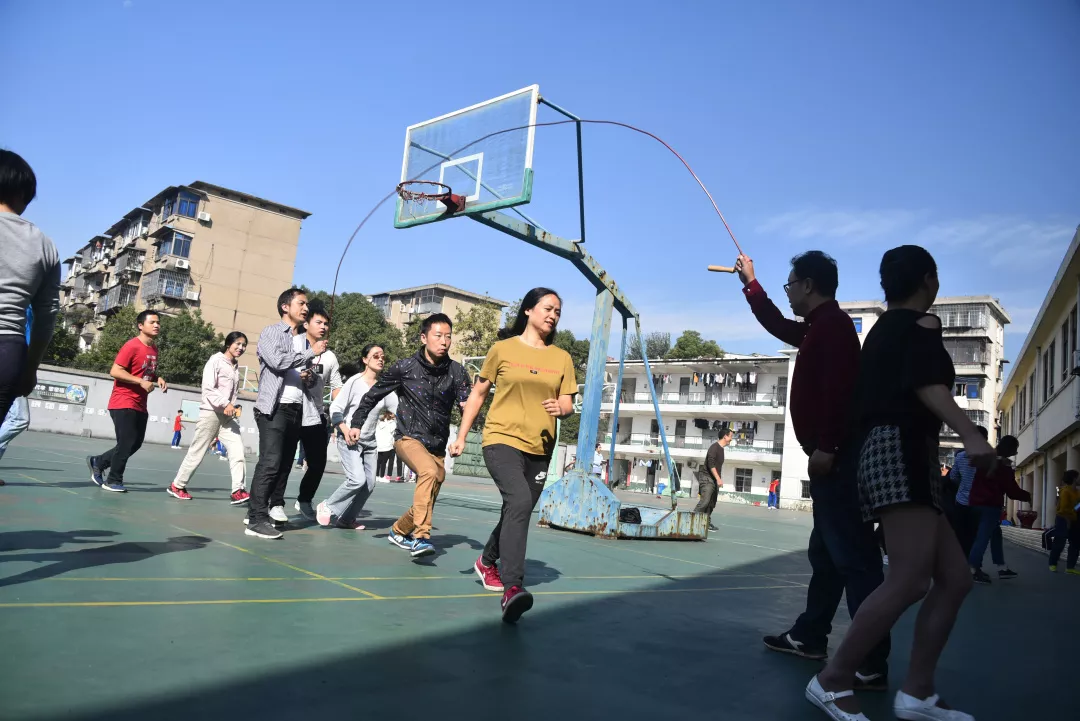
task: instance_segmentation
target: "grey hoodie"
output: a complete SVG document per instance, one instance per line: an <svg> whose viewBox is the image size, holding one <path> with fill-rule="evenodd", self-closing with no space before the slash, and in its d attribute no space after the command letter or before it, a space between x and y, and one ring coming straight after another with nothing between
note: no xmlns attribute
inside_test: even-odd
<svg viewBox="0 0 1080 721"><path fill-rule="evenodd" d="M56 316L59 310L60 262L55 245L32 223L13 213L0 212L0 335L21 335L25 333L27 306L33 308L33 325L30 338L36 343L41 339L49 340L52 335Z"/></svg>

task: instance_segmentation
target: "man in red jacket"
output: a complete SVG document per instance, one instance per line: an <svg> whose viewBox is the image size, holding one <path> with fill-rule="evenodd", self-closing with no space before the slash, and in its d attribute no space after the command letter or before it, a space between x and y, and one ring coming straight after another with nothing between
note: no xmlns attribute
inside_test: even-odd
<svg viewBox="0 0 1080 721"><path fill-rule="evenodd" d="M808 475L813 503L814 527L809 540L808 555L813 573L808 589L806 609L788 632L763 638L765 645L772 650L813 659L825 659L832 621L845 590L850 615L854 617L862 601L883 582L882 561L872 526L862 521L856 478L858 447L851 435L850 415L861 348L854 324L834 300L839 280L835 261L822 251L809 251L794 258L784 290L792 311L804 321L787 320L756 280L752 259L740 254L736 266L752 311L764 329L781 341L799 349L791 383L789 409L796 438L809 458ZM887 690L888 635L867 659L867 667L857 674L855 690Z"/></svg>
<svg viewBox="0 0 1080 721"><path fill-rule="evenodd" d="M1003 496L1030 503L1032 495L1018 486L1015 480L1015 472L1009 458L1017 454L1019 448L1018 439L1007 434L1001 438L997 446L998 464L990 471L978 470L975 474L968 497L970 509L978 524L975 538L969 557L974 582L984 584L991 584L991 577L981 569L987 545L991 547L992 562L998 567L998 580L1012 580L1018 575L1007 567L1004 559L1001 523Z"/></svg>

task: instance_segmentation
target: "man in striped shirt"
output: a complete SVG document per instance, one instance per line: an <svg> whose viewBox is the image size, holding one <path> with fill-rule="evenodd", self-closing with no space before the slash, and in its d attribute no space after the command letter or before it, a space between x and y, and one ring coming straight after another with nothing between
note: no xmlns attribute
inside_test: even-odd
<svg viewBox="0 0 1080 721"><path fill-rule="evenodd" d="M304 388L315 358L326 352L326 339L319 340L302 350L296 350L293 337L302 332L308 313L308 300L303 290L293 287L283 292L277 300L281 322L263 329L257 347L257 354L260 362L259 393L254 413L260 436L259 458L252 478L246 534L266 539L279 539L283 535L272 524L269 503L276 489L286 484L302 429ZM275 512L280 511L280 517L272 519L280 523L287 521L283 508L274 508Z"/></svg>

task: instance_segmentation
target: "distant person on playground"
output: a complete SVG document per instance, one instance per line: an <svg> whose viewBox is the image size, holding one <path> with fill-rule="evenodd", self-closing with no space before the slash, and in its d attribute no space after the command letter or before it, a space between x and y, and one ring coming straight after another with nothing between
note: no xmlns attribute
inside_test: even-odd
<svg viewBox="0 0 1080 721"><path fill-rule="evenodd" d="M956 536L941 511L943 480L939 463L939 439L943 422L958 434L971 461L979 468L994 463L994 450L952 398L955 373L951 358L943 345L940 319L928 313L937 296L939 284L935 259L920 246L906 245L885 252L879 268L887 308L865 338L855 395L858 400L855 416L859 437L863 438L857 472L863 518L868 521L880 519L888 547L890 572L882 584L864 599L842 641L821 672L806 685L805 698L832 718L844 721L864 721L855 695L857 675L905 611L920 602L907 674L892 703L895 717L906 720L975 721L970 715L947 708L936 691L936 668L962 603L972 587L972 577Z"/></svg>
<svg viewBox="0 0 1080 721"><path fill-rule="evenodd" d="M1015 480L1015 471L1009 459L1017 454L1019 447L1018 438L1007 434L999 440L997 447L998 462L992 470L978 470L969 493L969 503L976 522L976 535L968 556L974 582L982 584L992 583L990 577L982 568L982 562L987 546L990 546L992 560L997 568L999 581L1015 579L1018 575L1006 565L1004 557L1003 538L1001 527L1003 496L1030 503L1032 495L1018 486Z"/></svg>
<svg viewBox="0 0 1080 721"><path fill-rule="evenodd" d="M157 312L144 309L137 318L138 335L125 343L117 355L110 371L114 384L108 407L114 426L116 441L115 446L99 456L87 456L92 482L107 491L125 492L124 475L128 459L138 451L144 440L148 420L147 397L156 387L166 394L168 387L166 381L157 375L158 350L155 342L160 333L160 318Z"/></svg>
<svg viewBox="0 0 1080 721"><path fill-rule="evenodd" d="M245 534L265 539L280 539L282 535L271 522L286 523L287 519L283 507L270 508L270 503L277 493L278 487L286 484L301 434L304 417L305 385L313 374L311 368L317 357L326 351L326 339L320 339L299 350L294 342L296 336L304 333L304 325L308 315L308 301L305 291L294 287L281 293L276 303L282 321L263 329L256 347L260 363L259 392L254 414L259 433L259 457L252 478Z"/></svg>
<svg viewBox="0 0 1080 721"><path fill-rule="evenodd" d="M240 412L236 402L240 384L238 360L245 352L248 342L246 335L235 330L226 337L222 351L212 356L204 366L201 383L202 391L199 419L195 427L194 438L172 484L166 489L169 494L181 500L189 500L193 497L186 489L191 477L204 460L207 451L212 445L220 444L223 458L229 460L232 485L230 499L231 505L241 505L250 498L245 488L246 464L243 444L238 419Z"/></svg>
<svg viewBox="0 0 1080 721"><path fill-rule="evenodd" d="M375 431L377 451L378 452L376 478L384 482L389 482L393 476L396 480L400 480L400 461L396 459L394 448L394 433L396 426L396 419L393 413L384 412L379 419ZM398 472L394 474L394 465L397 460Z"/></svg>
<svg viewBox="0 0 1080 721"><path fill-rule="evenodd" d="M365 395L375 384L385 365L385 353L383 348L375 343L361 349L363 370L349 378L331 405L331 423L341 431L336 441L345 480L333 493L316 508L316 518L320 525L364 531L365 526L357 522L357 517L373 491L375 486L379 453L377 449L376 428L381 416L396 411L398 404L396 393L391 393L378 402L368 416L361 428L352 428L349 424L354 412Z"/></svg>
<svg viewBox="0 0 1080 721"><path fill-rule="evenodd" d="M718 432L718 438L710 447L706 454L704 481L699 483L699 501L694 510L695 513L705 513L709 516L708 524L709 530L720 530L712 523L712 515L717 504L719 488L723 487L722 476L722 470L725 458L725 450L733 438L733 431L731 427L726 426Z"/></svg>
<svg viewBox="0 0 1080 721"><path fill-rule="evenodd" d="M883 582L882 560L872 526L861 518L856 472L859 444L851 429L851 409L859 365L860 343L851 318L841 310L835 299L838 282L836 261L821 251L809 251L793 258L787 282L783 287L792 311L804 321L787 320L757 282L752 260L741 254L736 265L748 303L760 324L774 337L799 349L791 385L789 409L796 438L809 459L807 471L813 503L813 530L809 539L808 556L813 573L807 592L806 609L787 632L763 638L766 646L772 650L813 659L826 659L828 638L841 597L846 597L849 613L853 618L863 600ZM855 688L883 691L887 689L887 659L891 643L885 635L859 671Z"/></svg>
<svg viewBox="0 0 1080 721"><path fill-rule="evenodd" d="M38 368L51 340L56 316L59 310L60 260L55 246L38 227L20 216L36 195L36 176L25 160L13 152L0 149L0 419L6 419L15 399L28 396L36 386ZM28 321L27 310L32 309L32 321Z"/></svg>
<svg viewBox="0 0 1080 721"><path fill-rule="evenodd" d="M503 621L514 624L533 604L533 597L524 587L526 547L531 514L545 486L548 468L557 443L556 420L572 415L577 383L573 360L567 351L552 345L561 315L561 299L555 291L541 287L530 290L524 297L513 325L498 332L499 341L491 347L463 412L458 437L449 450L453 458L462 454L469 431L494 384L495 394L484 425L482 446L485 464L502 496L501 516L473 567L486 590L504 592L501 605Z"/></svg>
<svg viewBox="0 0 1080 721"><path fill-rule="evenodd" d="M182 425L184 422L182 417L183 411L178 409L174 422L174 432L171 444L171 449L180 449L180 445L182 432Z"/></svg>
<svg viewBox="0 0 1080 721"><path fill-rule="evenodd" d="M446 314L438 313L425 318L421 326L421 347L414 355L393 364L364 397L353 414L350 427L361 430L378 403L392 392L398 394L398 405L395 452L417 476L412 505L392 526L388 538L390 543L408 551L415 558L436 552L430 541L433 510L441 486L445 479L445 455L449 432L451 412L455 404L463 405L469 396L470 382L464 367L447 356L452 340L452 322Z"/></svg>
<svg viewBox="0 0 1080 721"><path fill-rule="evenodd" d="M779 511L779 491L780 483L779 479L772 479L769 485L768 494L768 507Z"/></svg>
<svg viewBox="0 0 1080 721"><path fill-rule="evenodd" d="M1080 489L1078 485L1080 474L1075 470L1067 470L1064 475L1059 493L1049 564L1050 572L1056 572L1058 563L1067 543L1069 547L1066 564L1066 573L1073 575L1080 575L1080 570L1077 569L1077 561L1080 556L1080 522L1078 522L1078 506L1080 506Z"/></svg>

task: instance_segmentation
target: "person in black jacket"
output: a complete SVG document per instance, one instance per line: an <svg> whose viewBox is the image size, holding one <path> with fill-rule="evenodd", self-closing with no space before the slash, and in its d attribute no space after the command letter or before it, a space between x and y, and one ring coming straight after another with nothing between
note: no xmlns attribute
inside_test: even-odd
<svg viewBox="0 0 1080 721"><path fill-rule="evenodd" d="M471 383L463 366L447 357L452 340L452 322L448 316L440 313L427 317L422 324L421 339L423 346L412 356L393 364L364 396L352 418L351 427L359 429L378 402L394 391L399 399L394 451L417 476L413 504L392 526L388 541L410 552L413 557L425 556L436 552L430 541L433 508L445 476L444 458L448 441L451 410L456 402L463 407L471 392Z"/></svg>

